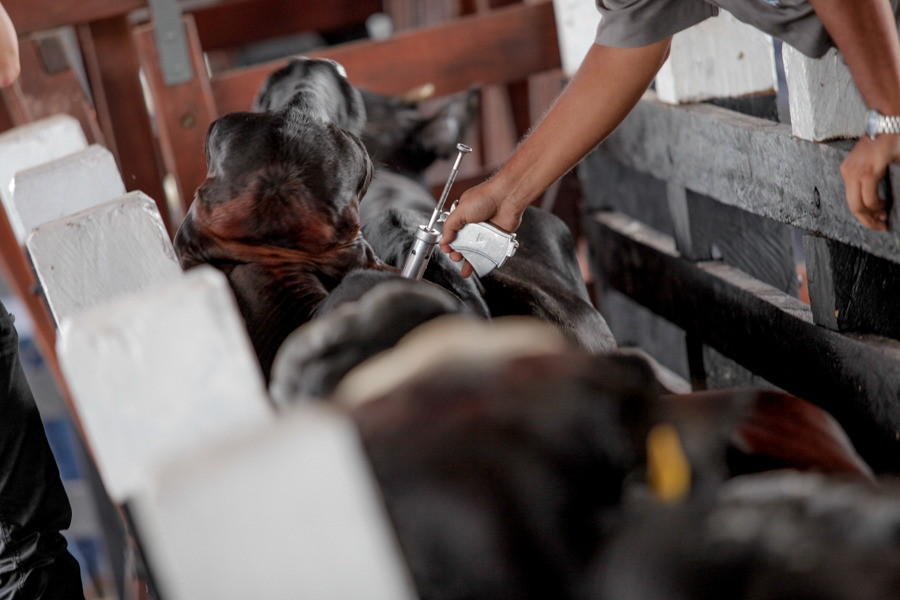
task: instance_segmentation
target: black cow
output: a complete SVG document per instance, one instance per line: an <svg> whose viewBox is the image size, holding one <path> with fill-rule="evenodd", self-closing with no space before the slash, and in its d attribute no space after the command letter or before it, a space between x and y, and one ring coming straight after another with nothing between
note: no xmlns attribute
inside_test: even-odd
<svg viewBox="0 0 900 600"><path fill-rule="evenodd" d="M359 231L359 202L372 180L373 165L361 140L366 111L362 94L345 80L338 65L330 60L296 59L271 75L260 89L253 112L228 114L214 122L207 135L208 178L197 192L194 203L176 235L175 246L184 269L206 262L227 273L267 380L276 351L288 334L313 317L320 305L354 269L395 271L407 252L407 238L421 218L417 211L397 209L382 212L369 223L369 231L387 258L382 260ZM521 254L526 267L509 266L507 278L519 271L536 273L539 282L511 279L511 285L483 296L474 281L459 278L459 267L438 251L425 276L452 292L478 314L530 314L555 321L593 349L610 347L613 341L601 317L589 304L583 282L569 277L577 271L574 257L558 250L573 247L567 231L545 227L543 236L568 236L568 240L522 239L533 247ZM431 162L444 151L434 142L426 160ZM419 123L401 139L431 130ZM457 110L438 120L454 121ZM575 315L571 320L564 309Z"/></svg>
<svg viewBox="0 0 900 600"><path fill-rule="evenodd" d="M725 598L736 600L893 600L900 596L900 488L896 482L883 482L877 486L869 482L848 481L819 474L781 471L740 477L726 483L715 497L673 506L645 505L635 509L624 522L617 538L599 559L587 597L593 600L709 600Z"/></svg>

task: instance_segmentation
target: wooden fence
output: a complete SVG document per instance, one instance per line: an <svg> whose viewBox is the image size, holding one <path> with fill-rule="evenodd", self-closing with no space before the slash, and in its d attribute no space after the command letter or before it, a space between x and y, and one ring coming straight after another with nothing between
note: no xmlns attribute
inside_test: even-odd
<svg viewBox="0 0 900 600"><path fill-rule="evenodd" d="M767 382L816 403L830 411L845 428L856 446L877 471L900 471L900 332L895 311L900 257L897 205L892 208L889 233L863 228L847 209L839 166L853 142L812 143L793 137L790 126L706 103L677 106L664 104L649 93L617 131L579 166L589 209L584 220L605 311L620 342L646 343L669 366L691 378L696 387ZM802 229L810 303L801 302L797 294L791 227ZM748 378L732 365L723 373L718 353L758 376ZM900 183L896 164L890 168L890 188Z"/></svg>

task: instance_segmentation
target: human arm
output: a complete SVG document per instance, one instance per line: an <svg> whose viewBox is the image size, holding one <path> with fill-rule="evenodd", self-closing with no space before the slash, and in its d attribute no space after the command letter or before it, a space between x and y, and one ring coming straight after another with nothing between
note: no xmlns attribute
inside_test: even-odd
<svg viewBox="0 0 900 600"><path fill-rule="evenodd" d="M459 204L444 224L440 248L456 261L463 259L459 253L452 252L448 244L465 224L487 220L510 233L518 228L525 208L545 189L574 166L592 149L612 132L634 107L653 79L667 57L671 37L650 45L634 48L616 48L594 44L588 52L581 66L552 107L499 171L492 178L462 194ZM462 275L467 276L472 272L471 265L465 265Z"/></svg>
<svg viewBox="0 0 900 600"><path fill-rule="evenodd" d="M900 46L894 14L889 0L810 0L811 4L840 51L867 106L886 115L900 115ZM851 211L861 223L872 229L887 230L887 203L878 197L877 186L891 162L900 159L900 135L882 134L873 139L866 136L859 140L841 165L841 172L845 183L847 203Z"/></svg>
<svg viewBox="0 0 900 600"><path fill-rule="evenodd" d="M17 36L13 25L8 15L0 3L0 89L13 83L18 76L20 71L19 53Z"/></svg>

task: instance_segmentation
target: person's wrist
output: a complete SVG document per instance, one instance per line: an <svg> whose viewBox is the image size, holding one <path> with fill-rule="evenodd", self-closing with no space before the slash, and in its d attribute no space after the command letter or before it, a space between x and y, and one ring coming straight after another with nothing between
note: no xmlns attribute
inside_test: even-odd
<svg viewBox="0 0 900 600"><path fill-rule="evenodd" d="M532 202L534 195L529 195L522 184L522 178L512 177L505 173L502 170L486 182L489 187L491 196L498 202L498 208L501 206L514 212L521 213Z"/></svg>

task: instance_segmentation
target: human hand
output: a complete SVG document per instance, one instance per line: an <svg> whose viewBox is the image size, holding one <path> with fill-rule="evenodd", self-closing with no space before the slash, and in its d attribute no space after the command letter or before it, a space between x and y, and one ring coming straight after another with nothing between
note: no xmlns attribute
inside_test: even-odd
<svg viewBox="0 0 900 600"><path fill-rule="evenodd" d="M1 3L0 6L0 88L6 87L14 82L18 76L20 71L19 51L18 44L17 35L13 25Z"/></svg>
<svg viewBox="0 0 900 600"><path fill-rule="evenodd" d="M867 136L861 137L854 147L841 164L841 173L845 183L847 203L851 211L862 224L872 229L887 231L887 212L888 208L886 200L879 198L877 190L879 182L883 179L889 165L900 158L900 135L882 134L873 139Z"/></svg>
<svg viewBox="0 0 900 600"><path fill-rule="evenodd" d="M499 187L495 180L489 180L468 190L461 195L458 206L451 213L443 225L443 231L440 243L441 248L455 263L463 260L462 254L453 250L449 245L462 227L468 224L488 221L497 227L509 233L514 232L520 225L524 207L518 208ZM467 262L462 266L461 276L467 279L475 269Z"/></svg>

